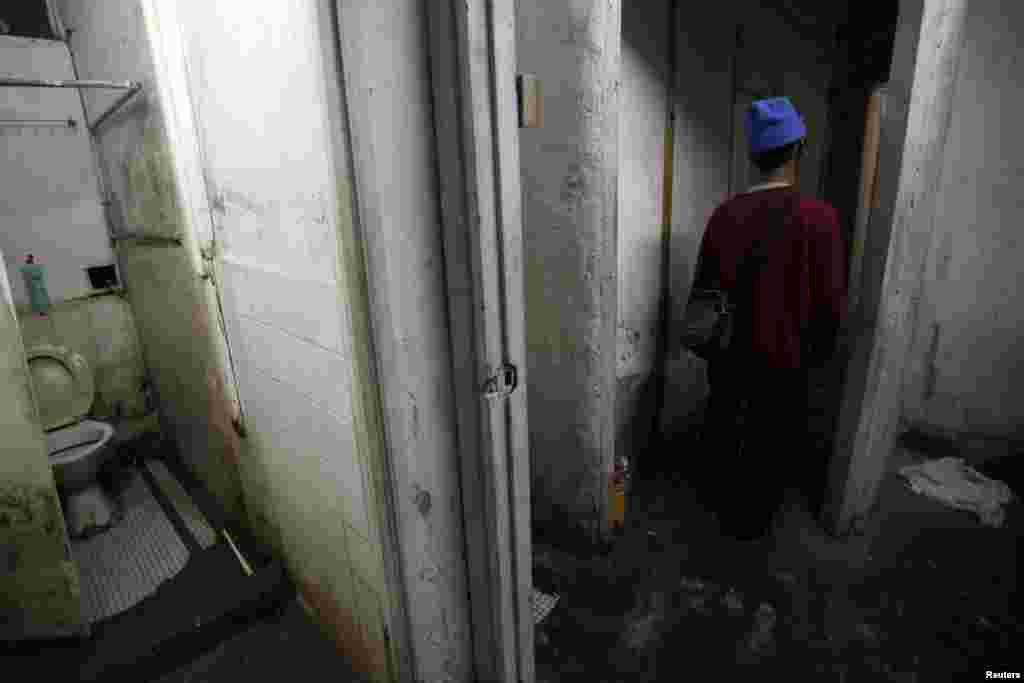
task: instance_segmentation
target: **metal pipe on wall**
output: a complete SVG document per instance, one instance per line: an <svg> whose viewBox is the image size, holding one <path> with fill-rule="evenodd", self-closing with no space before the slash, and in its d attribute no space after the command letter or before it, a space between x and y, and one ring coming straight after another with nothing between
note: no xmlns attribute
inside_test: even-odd
<svg viewBox="0 0 1024 683"><path fill-rule="evenodd" d="M142 84L134 81L77 80L51 80L33 79L8 76L10 77L0 77L0 87L72 88L83 89L121 89L130 91L120 97L92 123L88 125L90 131L94 132L114 114L142 90Z"/></svg>
<svg viewBox="0 0 1024 683"><path fill-rule="evenodd" d="M849 301L848 312L851 318L858 316L861 293L861 281L864 253L871 210L876 207L878 198L878 164L880 149L882 117L885 90L884 86L877 86L871 93L866 104L866 121L862 154L860 183L854 233L852 241L851 258L849 273Z"/></svg>
<svg viewBox="0 0 1024 683"><path fill-rule="evenodd" d="M117 233L111 215L112 200L110 196L100 149L88 123L88 109L83 91L81 87L75 89L78 94L83 120L86 124L86 135L88 139L97 186L106 227L107 236L112 250L119 281L123 283L123 270L116 246ZM84 81L78 80L79 73L75 56L69 43L65 41L64 45L75 79L62 81L50 81L58 85L42 86L46 87L72 87L70 83L90 83L95 85L85 87L100 87L96 85L104 81ZM131 89L141 88L141 84L125 81L124 85ZM4 80L0 79L0 84L4 84Z"/></svg>
<svg viewBox="0 0 1024 683"><path fill-rule="evenodd" d="M72 117L64 120L48 120L44 119L36 120L20 120L16 119L0 120L0 128L11 127L62 127L73 128L77 127L77 122Z"/></svg>
<svg viewBox="0 0 1024 683"><path fill-rule="evenodd" d="M123 94L89 125L89 131L94 134L98 129L116 113L122 109L126 104L142 91L142 84L135 84L129 92Z"/></svg>
<svg viewBox="0 0 1024 683"><path fill-rule="evenodd" d="M33 79L9 76L2 76L0 80L0 87L28 87L51 88L80 88L103 89L138 89L142 84L130 81L79 80L55 80Z"/></svg>

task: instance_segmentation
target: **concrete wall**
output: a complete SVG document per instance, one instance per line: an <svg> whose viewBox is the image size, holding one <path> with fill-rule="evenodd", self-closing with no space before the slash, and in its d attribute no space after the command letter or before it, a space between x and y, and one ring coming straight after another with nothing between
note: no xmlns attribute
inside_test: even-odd
<svg viewBox="0 0 1024 683"><path fill-rule="evenodd" d="M517 2L517 55L520 70L537 75L544 85L544 127L520 131L526 290L526 311L529 384L528 389L534 517L538 525L551 528L565 524L592 538L607 528L608 478L614 458L617 298L617 216L621 22L622 2L544 2L536 0Z"/></svg>
<svg viewBox="0 0 1024 683"><path fill-rule="evenodd" d="M1020 264L1024 251L1020 230L1024 209L1020 198L1024 179L1024 142L1018 132L1016 113L1024 103L1024 97L1017 85L1024 52L1017 37L1024 26L1024 9L1018 2L970 3L953 104L953 117L946 148L933 233L923 274L923 291L904 388L903 413L908 422L943 431L1024 440L1024 351L1019 342L1020 329L1024 329L1024 310L1017 297L1024 287Z"/></svg>
<svg viewBox="0 0 1024 683"><path fill-rule="evenodd" d="M0 432L3 436L0 442L0 640L59 635L78 630L82 623L77 569L72 561L63 518L32 391L32 385L4 264L0 260Z"/></svg>
<svg viewBox="0 0 1024 683"><path fill-rule="evenodd" d="M670 339L674 339L689 294L700 244L708 220L715 207L728 197L730 186L730 158L735 131L733 105L733 69L737 18L724 10L709 14L700 21L690 21L682 12L673 24L678 32L675 82L676 96L672 106L675 115L672 224L670 242L670 280L671 298ZM707 394L705 363L676 345L670 344L665 361L666 387L661 427L663 435L669 439L688 428L699 418L698 411ZM691 457L680 452L679 457Z"/></svg>
<svg viewBox="0 0 1024 683"><path fill-rule="evenodd" d="M151 379L163 429L190 466L230 510L242 515L244 507L237 469L242 446L230 423L236 412L231 400L231 386L217 315L217 304L212 285L200 279L198 249L191 237L195 221L177 189L175 160L171 152L141 5L134 0L96 4L58 2L58 9L65 26L71 31L69 44L82 79L136 80L144 84L143 92L110 120L97 133L100 163L112 202L110 214L116 233L185 239L183 245L119 241L117 254L127 298L133 313L144 360ZM86 108L92 121L118 97L117 92L91 91L86 94Z"/></svg>
<svg viewBox="0 0 1024 683"><path fill-rule="evenodd" d="M624 4L622 19L622 60L619 141L620 152L618 254L618 313L616 373L616 454L624 456L634 463L644 451L652 434L656 399L657 341L664 255L662 233L665 187L666 131L668 124L670 84L669 63L671 9L669 0L659 0L654 2Z"/></svg>
<svg viewBox="0 0 1024 683"><path fill-rule="evenodd" d="M18 306L27 303L27 292L18 269L29 252L45 265L50 298L54 301L81 296L91 291L84 268L113 263L114 257L107 238L107 230L81 101L75 89L7 88L0 88L0 143L5 151L4 163L0 165L0 246L5 256L15 301ZM0 36L0 60L5 74L41 79L75 79L68 49L63 42ZM15 125L12 121L69 120L74 119L76 127Z"/></svg>

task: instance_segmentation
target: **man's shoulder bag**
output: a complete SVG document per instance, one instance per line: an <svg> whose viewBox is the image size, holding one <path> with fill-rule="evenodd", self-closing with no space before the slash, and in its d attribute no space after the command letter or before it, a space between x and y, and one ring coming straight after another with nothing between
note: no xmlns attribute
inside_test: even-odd
<svg viewBox="0 0 1024 683"><path fill-rule="evenodd" d="M738 269L736 286L731 293L722 289L692 289L684 314L682 338L682 345L701 357L706 359L713 355L719 355L729 350L733 345L739 301L749 301L753 276L766 260L769 245L783 236L795 193L791 194L783 206L775 211L768 233L748 250Z"/></svg>

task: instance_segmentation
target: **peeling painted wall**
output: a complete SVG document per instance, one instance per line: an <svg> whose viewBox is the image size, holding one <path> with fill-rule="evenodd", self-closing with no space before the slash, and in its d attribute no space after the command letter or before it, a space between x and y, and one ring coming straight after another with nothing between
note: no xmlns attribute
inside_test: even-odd
<svg viewBox="0 0 1024 683"><path fill-rule="evenodd" d="M341 85L337 68L322 57L335 54L327 2L260 6L233 0L180 4L124 0L97 5L62 2L83 75L141 79L146 91L100 134L106 170L115 199L114 223L123 231L185 238L184 247L125 242L118 248L146 359L157 386L164 425L195 470L224 498L242 490L249 522L284 554L308 604L357 666L377 681L398 675L387 631L393 608L404 598L388 591L381 527L387 482L383 430L369 378L377 361L371 348L364 245L358 241L352 199L356 170L349 168L345 115L329 114L328 91ZM451 411L450 363L434 347L448 348L444 309L440 232L430 232L437 215L430 141L424 22L415 6L345 6L347 31L390 35L384 46L395 52L384 82L377 62L361 54L345 75L356 82L361 104L374 125L363 137L380 163L364 174L369 193L389 195L372 228L391 249L372 277L404 282L415 271L429 283L410 298L406 288L394 289L395 306L407 307L407 315L385 322L395 353L388 368L408 387L389 403L392 433L405 435L392 449L420 486L395 504L418 514L406 529L411 559L404 568L421 605L413 645L439 654L416 658L439 666L416 672L424 680L467 680L469 657L461 536L457 533L460 516ZM230 427L232 387L221 353L213 285L198 278L198 247L215 241L215 279L221 289L225 323L248 435L239 441ZM406 188L412 201L392 201L395 188ZM438 459L452 466L437 472Z"/></svg>
<svg viewBox="0 0 1024 683"><path fill-rule="evenodd" d="M184 460L219 499L234 513L242 514L245 509L238 470L242 445L230 422L234 412L223 388L223 369L217 360L214 335L220 334L213 307L206 297L206 285L199 278L183 249L171 246L159 247L122 243L117 250L128 278L128 299L137 313L137 321L150 375L154 380L163 430L173 440Z"/></svg>
<svg viewBox="0 0 1024 683"><path fill-rule="evenodd" d="M110 216L116 232L153 236L186 238L184 246L158 245L128 241L118 243L117 253L128 302L133 313L144 364L151 379L163 430L193 470L232 511L242 515L244 508L237 467L241 446L230 422L236 413L226 383L227 369L223 360L216 303L211 285L201 280L197 260L189 254L190 220L177 188L175 169L156 86L152 56L146 36L142 7L134 0L96 4L61 2L57 5L65 25L71 32L70 44L81 79L135 80L144 84L143 92L109 121L96 135L101 166L112 201ZM117 98L117 93L90 90L85 100L92 121Z"/></svg>
<svg viewBox="0 0 1024 683"><path fill-rule="evenodd" d="M1018 83L1024 59L1019 33L1024 27L1024 8L1018 3L1003 0L969 6L956 85L953 116L938 194L937 216L928 250L910 360L905 379L903 415L908 422L943 431L1024 440L1024 351L1019 340L1024 324L1024 310L1018 298L1024 287L1024 272L1020 267L1024 249L1020 228L1024 215L1024 148L1016 115L1024 102Z"/></svg>
<svg viewBox="0 0 1024 683"><path fill-rule="evenodd" d="M72 561L62 513L33 396L32 385L5 268L0 260L0 434L4 435L0 443L0 640L63 635L80 631L82 626L78 572Z"/></svg>
<svg viewBox="0 0 1024 683"><path fill-rule="evenodd" d="M82 296L92 291L84 268L113 263L114 259L107 237L107 230L81 100L74 89L0 88L0 146L5 152L0 168L0 248L5 254L16 306L27 304L27 292L18 268L30 252L46 267L47 285L52 302ZM41 79L73 79L75 75L66 45L57 41L0 36L0 63L4 74ZM12 122L66 121L74 119L76 127L18 124Z"/></svg>
<svg viewBox="0 0 1024 683"><path fill-rule="evenodd" d="M170 103L179 118L194 117L203 185L191 201L207 206L211 215L226 327L248 431L239 465L248 513L254 524L276 540L308 603L356 665L374 680L392 680L386 633L389 603L380 527L379 449L367 447L355 422L355 407L366 388L356 384L352 311L350 279L340 263L339 230L351 230L350 180L334 177L323 58L321 2L258 6L233 0L179 6L177 15L154 5L151 25L159 32L180 31L182 51L169 57L187 65L187 97ZM259 80L242 77L246 73L260 73Z"/></svg>

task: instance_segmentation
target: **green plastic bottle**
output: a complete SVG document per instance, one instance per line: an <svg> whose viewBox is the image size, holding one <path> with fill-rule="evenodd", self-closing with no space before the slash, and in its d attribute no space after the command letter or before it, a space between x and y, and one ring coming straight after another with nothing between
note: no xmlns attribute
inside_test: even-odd
<svg viewBox="0 0 1024 683"><path fill-rule="evenodd" d="M35 263L34 255L29 254L21 270L29 297L32 309L37 314L41 316L47 316L51 304L45 281L45 271L43 265Z"/></svg>

